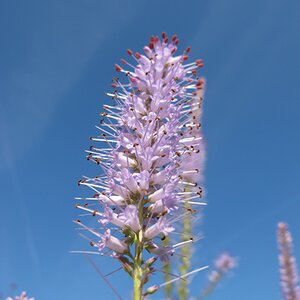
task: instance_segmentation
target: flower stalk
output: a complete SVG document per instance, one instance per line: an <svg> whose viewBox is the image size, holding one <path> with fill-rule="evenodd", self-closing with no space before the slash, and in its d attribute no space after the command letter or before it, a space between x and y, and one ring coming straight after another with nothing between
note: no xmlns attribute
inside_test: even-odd
<svg viewBox="0 0 300 300"><path fill-rule="evenodd" d="M142 264L143 240L143 235L142 230L140 230L137 236L137 240L135 242L135 256L134 260L133 279L133 283L134 285L133 290L134 300L140 300L142 299L143 285L143 273Z"/></svg>
<svg viewBox="0 0 300 300"><path fill-rule="evenodd" d="M181 252L181 264L179 267L180 274L182 275L186 273L190 270L191 264L191 244L187 244L182 247ZM192 222L190 216L186 216L183 220L183 225L182 240L185 241L189 239L192 235ZM189 289L189 284L187 280L180 280L178 290L179 300L184 300L188 299ZM190 210L191 209L191 205L186 202L184 204L186 210Z"/></svg>

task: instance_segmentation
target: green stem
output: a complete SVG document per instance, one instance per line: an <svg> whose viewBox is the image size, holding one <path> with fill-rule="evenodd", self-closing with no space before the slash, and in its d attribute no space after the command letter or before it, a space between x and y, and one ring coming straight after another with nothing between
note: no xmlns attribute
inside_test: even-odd
<svg viewBox="0 0 300 300"><path fill-rule="evenodd" d="M184 275L185 274L189 271L191 264L191 246L188 242L188 244L184 245L181 250L181 264L179 268L180 274L180 275ZM183 220L183 224L182 241L186 241L190 239L191 238L192 230L192 226L191 217L188 215L186 215ZM179 300L184 300L188 299L189 290L188 281L189 280L180 280L178 291ZM186 202L185 207L187 210L190 209L190 205Z"/></svg>
<svg viewBox="0 0 300 300"><path fill-rule="evenodd" d="M143 234L142 230L141 230L138 235L136 240L135 247L135 257L134 262L133 279L134 283L133 292L133 300L142 300L143 282L143 273L142 264L143 238Z"/></svg>
<svg viewBox="0 0 300 300"><path fill-rule="evenodd" d="M171 264L169 263L165 263L163 266L164 277L164 281L167 282L171 280L172 279L170 274L171 272ZM173 284L167 284L166 286L165 284L164 290L166 298L167 299L172 299L173 289ZM167 237L163 240L163 246L167 247L168 246L170 245L170 239L171 238Z"/></svg>

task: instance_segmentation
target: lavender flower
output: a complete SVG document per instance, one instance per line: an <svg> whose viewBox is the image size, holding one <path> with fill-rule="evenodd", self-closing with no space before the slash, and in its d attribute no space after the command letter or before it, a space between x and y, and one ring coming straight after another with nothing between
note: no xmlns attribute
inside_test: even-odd
<svg viewBox="0 0 300 300"><path fill-rule="evenodd" d="M288 229L288 225L284 223L279 223L277 229L277 236L279 252L279 256L280 274L282 295L283 299L288 300L300 300L300 295L299 278L297 272L296 261L293 255L293 249L292 238L291 234Z"/></svg>
<svg viewBox="0 0 300 300"><path fill-rule="evenodd" d="M16 296L15 298L9 297L6 298L6 300L35 300L35 298L30 297L32 298L27 297L27 295L25 291L23 292L22 292L20 296Z"/></svg>
<svg viewBox="0 0 300 300"><path fill-rule="evenodd" d="M231 269L235 267L236 267L237 263L236 259L226 252L220 255L215 262L215 267L218 272L223 273L227 272Z"/></svg>
<svg viewBox="0 0 300 300"><path fill-rule="evenodd" d="M207 286L201 293L199 298L200 300L206 298L216 287L221 280L229 271L237 266L237 259L233 257L229 254L225 252L220 255L216 260L214 264L215 268L210 272L208 276L208 280L209 282Z"/></svg>
<svg viewBox="0 0 300 300"><path fill-rule="evenodd" d="M126 75L128 81L125 85L117 78L113 78L113 92L108 94L114 101L115 105L104 105L104 111L98 128L101 132L100 136L91 138L102 146L106 142L106 147L91 147L87 158L102 167L104 175L100 177L88 178L79 181L80 185L88 186L95 192L92 198L76 198L87 203L75 206L97 218L98 224L91 228L79 220L75 222L96 238L90 239L90 244L98 249L101 253L109 255L119 260L126 271L134 279L134 299L141 299L143 286L155 270L151 265L159 258L166 263L175 250L192 240L166 247L161 245L160 240L174 231L176 223L190 213L183 208L187 200L191 205L203 204L197 200L201 195L201 189L192 175L200 172L195 168L187 171L187 165L193 165L202 142L202 136L195 134L199 127L190 117L196 109L194 99L202 88L203 81L197 77L196 69L203 66L201 59L184 66L184 61L188 59L189 47L180 55L175 56L178 43L177 37L173 36L170 43L164 32L161 40L157 37L152 37L148 46L144 47L144 55L127 50L127 52L137 65L133 65L125 60L121 60L125 67L115 66L116 71ZM154 256L145 262L142 258L144 249Z"/></svg>

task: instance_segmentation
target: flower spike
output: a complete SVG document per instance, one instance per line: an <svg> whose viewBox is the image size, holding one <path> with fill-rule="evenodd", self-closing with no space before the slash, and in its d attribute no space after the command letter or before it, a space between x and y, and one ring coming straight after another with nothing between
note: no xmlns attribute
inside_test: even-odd
<svg viewBox="0 0 300 300"><path fill-rule="evenodd" d="M144 47L144 54L127 50L134 63L122 60L123 66L115 65L115 71L125 74L126 84L118 78L113 79L114 92L108 93L114 103L104 105L99 128L100 135L91 139L95 142L100 142L100 146L92 146L86 158L102 168L103 175L92 178L87 177L79 181L79 185L86 186L93 190L94 196L89 198L76 198L87 203L75 206L83 211L85 215L92 216L96 221L93 227L87 226L84 221L76 222L83 231L91 235L91 245L101 252L119 260L126 271L134 279L134 299L142 299L142 289L155 269L147 265L142 258L145 251L154 257L154 262L158 258L166 263L177 247L164 248L160 241L175 231L175 225L188 214L184 207L184 202L189 201L190 205L204 205L203 201L199 201L202 189L198 185L199 168L201 168L197 162L202 142L202 135L197 133L201 128L195 115L199 101L194 102L203 86L194 72L199 66L199 62L184 64L190 51L190 46L183 54L175 55L179 41L175 34L169 44L165 32L163 38L151 37L149 45Z"/></svg>
<svg viewBox="0 0 300 300"><path fill-rule="evenodd" d="M293 246L291 233L289 232L287 224L280 222L277 227L277 238L278 242L279 254L280 275L282 295L284 300L300 300L300 295L299 278L297 273L297 269L295 257L293 255Z"/></svg>

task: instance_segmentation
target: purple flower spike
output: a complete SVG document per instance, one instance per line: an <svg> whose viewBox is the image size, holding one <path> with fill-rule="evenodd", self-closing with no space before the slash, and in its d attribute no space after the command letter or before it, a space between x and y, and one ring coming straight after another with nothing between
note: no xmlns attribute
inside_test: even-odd
<svg viewBox="0 0 300 300"><path fill-rule="evenodd" d="M107 94L114 100L113 104L104 105L99 127L100 135L90 139L96 142L100 142L100 146L91 146L87 159L101 166L104 172L104 176L80 180L78 184L90 187L95 192L92 198L77 198L87 203L75 206L97 218L101 227L91 228L78 221L77 223L101 240L90 243L103 252L106 247L113 251L112 256L118 258L128 256L136 267L137 263L133 258L131 245L135 244L140 253L134 257L140 257L144 249L153 249L154 241L174 231L173 224L184 216L186 212L183 207L183 202L192 200L191 205L200 204L201 189L197 184L199 179L197 174L201 174L200 151L203 158L203 145L199 122L200 117L197 113L200 102L204 81L198 78L196 70L204 65L200 59L185 65L190 48L186 49L183 54L175 55L178 43L177 37L173 36L170 43L164 33L163 39L152 37L148 46L144 46L144 54L127 51L134 63L132 64L122 58L123 67L115 65L116 71L125 75L128 81L123 84L119 78L113 78L112 83L113 91ZM155 241L155 253L166 262L166 256L173 254L173 251L167 251ZM149 267L147 272L153 272Z"/></svg>
<svg viewBox="0 0 300 300"><path fill-rule="evenodd" d="M288 229L288 225L284 223L279 223L277 229L277 236L279 251L279 255L280 275L282 295L284 300L300 300L300 288L298 284L299 282L295 257L293 255L293 247L292 238L291 234Z"/></svg>

